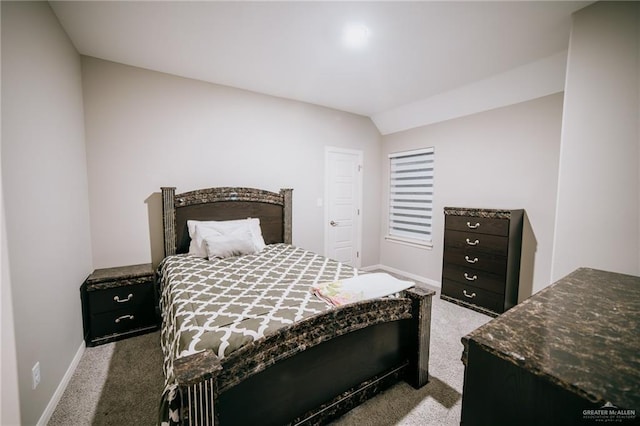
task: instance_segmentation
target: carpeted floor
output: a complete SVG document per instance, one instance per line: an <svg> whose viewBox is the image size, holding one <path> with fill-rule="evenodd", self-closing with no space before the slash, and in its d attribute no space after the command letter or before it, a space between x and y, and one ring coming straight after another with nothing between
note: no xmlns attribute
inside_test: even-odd
<svg viewBox="0 0 640 426"><path fill-rule="evenodd" d="M159 331L149 334L138 336L112 343L86 349L76 370L48 424L61 426L82 425L156 425L158 405L164 384L162 369L162 355Z"/></svg>
<svg viewBox="0 0 640 426"><path fill-rule="evenodd" d="M162 356L159 344L159 331L92 348L87 348L49 423L50 426L88 425L155 425L157 417L157 408L163 385L162 368ZM459 425L464 368L460 359L463 348L460 338L491 319L487 316L442 300L437 297L433 298L430 356L430 382L418 391L405 383L400 383L348 413L332 424L340 426L435 425Z"/></svg>

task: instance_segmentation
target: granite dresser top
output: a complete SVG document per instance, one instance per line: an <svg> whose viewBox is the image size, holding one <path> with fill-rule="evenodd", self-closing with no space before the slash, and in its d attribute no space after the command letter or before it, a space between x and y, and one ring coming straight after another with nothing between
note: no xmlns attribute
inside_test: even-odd
<svg viewBox="0 0 640 426"><path fill-rule="evenodd" d="M444 207L444 212L445 216L468 216L486 218L505 219L509 219L514 211L518 212L522 210L491 209L481 208L452 207Z"/></svg>
<svg viewBox="0 0 640 426"><path fill-rule="evenodd" d="M611 403L623 409L640 409L640 277L585 268L581 268L539 292L495 319L462 338L464 346L463 360L466 364L469 341L480 346L490 353L548 380L595 403Z"/></svg>

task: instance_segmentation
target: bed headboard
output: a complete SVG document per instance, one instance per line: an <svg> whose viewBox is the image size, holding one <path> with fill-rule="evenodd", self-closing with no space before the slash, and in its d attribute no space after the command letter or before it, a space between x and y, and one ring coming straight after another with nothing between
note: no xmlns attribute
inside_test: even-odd
<svg viewBox="0 0 640 426"><path fill-rule="evenodd" d="M278 243L292 243L292 189L282 189L277 193L253 188L227 187L207 188L179 194L175 194L176 187L162 187L163 212L164 246L165 256L188 252L190 240L187 227L187 220L227 220L253 218L259 218L264 239L267 244Z"/></svg>

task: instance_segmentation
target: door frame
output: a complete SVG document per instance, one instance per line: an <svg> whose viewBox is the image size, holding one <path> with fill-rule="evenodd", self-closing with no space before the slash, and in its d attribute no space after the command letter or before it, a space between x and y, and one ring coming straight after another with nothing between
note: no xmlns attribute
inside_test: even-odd
<svg viewBox="0 0 640 426"><path fill-rule="evenodd" d="M364 170L363 155L363 151L351 149L341 148L330 146L325 146L325 162L324 195L324 220L323 224L324 238L324 256L329 258L329 223L330 219L329 214L329 156L332 153L356 155L359 166L359 170L356 181L358 188L358 193L355 202L359 213L354 221L356 228L356 257L354 267L358 269L361 265L362 255L362 236L363 196L363 174Z"/></svg>

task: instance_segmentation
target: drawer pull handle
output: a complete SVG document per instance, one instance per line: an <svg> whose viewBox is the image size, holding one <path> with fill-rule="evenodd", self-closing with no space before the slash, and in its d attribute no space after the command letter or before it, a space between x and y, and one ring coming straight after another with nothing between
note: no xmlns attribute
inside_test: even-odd
<svg viewBox="0 0 640 426"><path fill-rule="evenodd" d="M115 319L115 323L119 323L121 321L125 319L132 320L134 319L134 316L132 315L124 315Z"/></svg>
<svg viewBox="0 0 640 426"><path fill-rule="evenodd" d="M474 246L478 244L479 242L479 240L477 239L474 241L473 242L468 239L470 238L467 238L466 241L467 244L470 245Z"/></svg>
<svg viewBox="0 0 640 426"><path fill-rule="evenodd" d="M466 224L468 228L473 229L475 229L479 227L481 225L479 224L481 223L477 222L473 225L472 226L470 222L467 222Z"/></svg>
<svg viewBox="0 0 640 426"><path fill-rule="evenodd" d="M114 296L113 300L118 303L124 303L128 302L133 298L133 294L130 293L126 299L122 300L118 297L120 296Z"/></svg>
<svg viewBox="0 0 640 426"><path fill-rule="evenodd" d="M477 275L474 275L471 277L470 278L466 272L464 274L465 279L469 281L475 281L477 279Z"/></svg>
<svg viewBox="0 0 640 426"><path fill-rule="evenodd" d="M474 292L470 294L467 293L465 288L464 290L463 288L463 294L468 298L474 298L476 295L476 293Z"/></svg>
<svg viewBox="0 0 640 426"><path fill-rule="evenodd" d="M477 257L473 259L471 259L467 256L465 256L466 263L467 262L473 264L477 262L479 259Z"/></svg>

